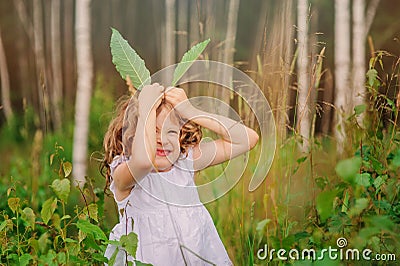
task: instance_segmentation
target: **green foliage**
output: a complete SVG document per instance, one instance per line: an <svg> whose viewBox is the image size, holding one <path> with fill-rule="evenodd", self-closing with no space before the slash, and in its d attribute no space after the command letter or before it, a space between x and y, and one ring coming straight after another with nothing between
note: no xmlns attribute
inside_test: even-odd
<svg viewBox="0 0 400 266"><path fill-rule="evenodd" d="M7 209L3 209L0 214L0 260L8 265L59 265L82 264L101 264L108 261L103 255L108 242L106 235L99 225L98 213L99 207L104 201L98 199L84 207L75 206L72 212L67 214L66 203L71 191L70 180L64 177L69 175L72 165L59 155L64 148L56 144L54 153L50 155L48 163L56 169L58 178L53 180L50 186L57 197L51 196L38 205L38 209L29 206L29 192L23 188L24 193L20 193L15 182L7 191Z"/></svg>
<svg viewBox="0 0 400 266"><path fill-rule="evenodd" d="M111 48L112 60L117 70L120 74L122 78L126 80L128 75L134 87L140 90L142 86L146 85L151 83L149 70L147 69L143 60L121 35L117 30L112 28L112 33L110 45Z"/></svg>
<svg viewBox="0 0 400 266"><path fill-rule="evenodd" d="M189 51L184 54L182 58L180 63L177 66L174 72L172 84L170 85L175 86L177 83L182 77L194 62L204 50L210 41L210 39L208 39L192 47Z"/></svg>

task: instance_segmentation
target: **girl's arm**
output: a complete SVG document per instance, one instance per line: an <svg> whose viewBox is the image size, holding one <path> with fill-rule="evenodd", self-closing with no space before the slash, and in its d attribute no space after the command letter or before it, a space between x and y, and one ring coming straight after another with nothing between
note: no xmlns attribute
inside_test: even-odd
<svg viewBox="0 0 400 266"><path fill-rule="evenodd" d="M136 130L131 149L131 158L125 163L120 164L114 171L113 176L116 192L116 196L117 200L122 200L128 196L133 186L152 170L156 149L156 110L160 103L164 88L156 83L155 84L143 87L142 91L140 93L138 102L138 112L139 112Z"/></svg>
<svg viewBox="0 0 400 266"><path fill-rule="evenodd" d="M166 98L183 117L192 121L218 134L220 138L210 142L202 142L194 147L193 152L195 170L200 170L209 166L221 163L248 151L254 147L258 141L259 137L255 131L238 122L226 117L202 111L197 109L190 104L183 89L177 88L171 88L166 93Z"/></svg>

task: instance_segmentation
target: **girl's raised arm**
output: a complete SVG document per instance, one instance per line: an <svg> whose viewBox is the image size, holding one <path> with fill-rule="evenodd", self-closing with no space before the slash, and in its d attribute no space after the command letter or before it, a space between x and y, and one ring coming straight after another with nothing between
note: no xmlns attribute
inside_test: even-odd
<svg viewBox="0 0 400 266"><path fill-rule="evenodd" d="M207 128L216 133L221 137L219 139L209 142L202 142L194 147L193 153L195 170L200 170L209 166L221 163L248 151L254 147L258 141L259 137L255 131L239 122L223 116L210 113L199 110L192 106L188 100L186 94L183 89L177 88L172 88L166 91L165 99L173 105L175 109L179 112L181 116L194 122L203 127Z"/></svg>
<svg viewBox="0 0 400 266"><path fill-rule="evenodd" d="M154 84L143 87L143 88L139 95L138 106L138 118L136 130L131 149L131 155L128 161L119 165L114 171L113 176L116 192L116 196L117 200L122 200L128 196L133 186L152 170L155 157L156 147L156 108L160 105L164 88L156 83Z"/></svg>

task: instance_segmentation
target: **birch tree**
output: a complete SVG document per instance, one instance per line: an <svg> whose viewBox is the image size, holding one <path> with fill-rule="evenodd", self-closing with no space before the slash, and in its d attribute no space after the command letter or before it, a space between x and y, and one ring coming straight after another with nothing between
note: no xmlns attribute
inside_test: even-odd
<svg viewBox="0 0 400 266"><path fill-rule="evenodd" d="M13 115L12 106L11 108L10 91L10 86L9 75L8 71L6 55L2 39L2 34L0 29L0 68L1 90L1 103L7 122L9 122Z"/></svg>
<svg viewBox="0 0 400 266"><path fill-rule="evenodd" d="M345 115L349 113L349 81L350 59L350 21L349 0L335 0L335 20L334 35L335 39L334 50L335 76L335 102L337 125L335 130L335 134L337 142L337 150L339 154L343 152L345 136Z"/></svg>
<svg viewBox="0 0 400 266"><path fill-rule="evenodd" d="M367 11L365 11L365 0L353 0L353 47L352 67L353 87L352 108L365 103L365 92L366 94L365 84L366 62L365 63L366 49L365 45L367 34L371 25L377 9L380 0L371 0ZM358 116L358 122L362 123L363 116Z"/></svg>
<svg viewBox="0 0 400 266"><path fill-rule="evenodd" d="M308 25L307 21L308 1L306 0L298 0L297 11L298 15L297 19L298 29L298 57L297 61L298 75L297 84L298 90L297 111L296 115L297 125L300 135L303 139L303 143L302 150L306 151L309 145L308 141L310 136L311 119L310 114L310 92L308 67L309 63L308 56Z"/></svg>
<svg viewBox="0 0 400 266"><path fill-rule="evenodd" d="M75 181L79 186L83 186L85 182L85 177L87 169L87 156L88 142L89 120L90 102L91 98L93 71L93 61L91 51L91 31L90 0L78 0L75 8L76 16L76 22L75 26L76 44L77 80L77 89L75 111L75 122L73 146L73 174Z"/></svg>
<svg viewBox="0 0 400 266"><path fill-rule="evenodd" d="M61 44L60 37L61 39L60 16L60 0L52 0L51 3L51 52L52 66L53 84L51 92L52 105L53 115L53 121L55 130L58 131L61 129L61 114L60 107L62 95L62 73L61 50Z"/></svg>

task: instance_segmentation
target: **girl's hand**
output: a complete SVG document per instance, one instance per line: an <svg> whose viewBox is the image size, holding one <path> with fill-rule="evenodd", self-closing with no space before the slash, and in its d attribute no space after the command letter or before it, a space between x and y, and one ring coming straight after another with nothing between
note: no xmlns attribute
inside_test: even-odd
<svg viewBox="0 0 400 266"><path fill-rule="evenodd" d="M180 88L173 87L169 87L166 91L165 96L165 100L171 104L175 110L179 112L180 115L188 119L190 119L190 115L194 110L195 109L188 99L186 94L184 90Z"/></svg>
<svg viewBox="0 0 400 266"><path fill-rule="evenodd" d="M152 109L150 108L156 109L161 103L164 90L164 87L158 84L159 83L155 83L153 84L144 86L140 92L138 100L139 100L139 106L142 107L147 108L145 109L149 111Z"/></svg>

